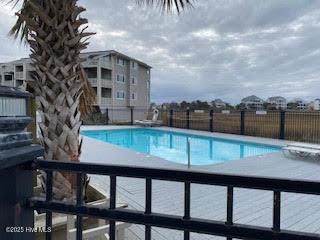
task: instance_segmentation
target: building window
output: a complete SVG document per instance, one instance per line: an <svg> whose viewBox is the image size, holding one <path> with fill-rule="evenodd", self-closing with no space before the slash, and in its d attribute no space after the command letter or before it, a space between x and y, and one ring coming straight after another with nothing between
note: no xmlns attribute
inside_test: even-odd
<svg viewBox="0 0 320 240"><path fill-rule="evenodd" d="M16 80L16 86L18 87L23 86L24 82L23 80Z"/></svg>
<svg viewBox="0 0 320 240"><path fill-rule="evenodd" d="M132 77L131 80L131 84L136 85L137 83L137 79L134 77Z"/></svg>
<svg viewBox="0 0 320 240"><path fill-rule="evenodd" d="M117 61L116 61L118 65L126 66L125 65L125 60L119 57L117 57Z"/></svg>
<svg viewBox="0 0 320 240"><path fill-rule="evenodd" d="M132 93L131 95L131 99L134 100L138 99L137 98L137 94L136 93Z"/></svg>
<svg viewBox="0 0 320 240"><path fill-rule="evenodd" d="M13 75L4 75L4 80L7 81L12 81L13 79Z"/></svg>
<svg viewBox="0 0 320 240"><path fill-rule="evenodd" d="M86 73L88 78L97 78L97 74L98 76L97 71L99 70L95 67L91 67L89 68L84 68L84 70Z"/></svg>
<svg viewBox="0 0 320 240"><path fill-rule="evenodd" d="M16 72L23 72L23 65L18 65L14 68L16 68Z"/></svg>
<svg viewBox="0 0 320 240"><path fill-rule="evenodd" d="M150 70L148 70L145 72L149 75L150 74Z"/></svg>
<svg viewBox="0 0 320 240"><path fill-rule="evenodd" d="M117 99L119 99L123 100L125 98L125 94L124 91L117 91L116 96Z"/></svg>
<svg viewBox="0 0 320 240"><path fill-rule="evenodd" d="M147 81L147 89L151 88L150 87L150 83L151 82Z"/></svg>
<svg viewBox="0 0 320 240"><path fill-rule="evenodd" d="M106 98L111 98L112 96L112 89L110 88L101 88L101 97Z"/></svg>
<svg viewBox="0 0 320 240"><path fill-rule="evenodd" d="M117 74L117 82L119 82L124 83L125 82L125 78L123 74Z"/></svg>
<svg viewBox="0 0 320 240"><path fill-rule="evenodd" d="M111 70L106 69L102 68L101 69L101 77L102 79L111 80L112 77Z"/></svg>
<svg viewBox="0 0 320 240"><path fill-rule="evenodd" d="M133 61L132 60L131 67L132 65L132 69L137 69L137 63Z"/></svg>

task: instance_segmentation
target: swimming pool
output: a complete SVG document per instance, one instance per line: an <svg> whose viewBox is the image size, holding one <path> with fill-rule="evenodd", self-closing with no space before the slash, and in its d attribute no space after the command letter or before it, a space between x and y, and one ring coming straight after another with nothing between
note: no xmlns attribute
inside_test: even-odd
<svg viewBox="0 0 320 240"><path fill-rule="evenodd" d="M206 165L224 162L243 158L253 156L280 151L280 147L244 142L225 139L215 138L197 135L177 132L143 128L130 128L132 129L102 130L89 130L80 132L82 135L103 141L112 144L139 152L159 157L171 161L182 164L188 164L188 150L187 143L189 138L190 146L190 159L192 165Z"/></svg>

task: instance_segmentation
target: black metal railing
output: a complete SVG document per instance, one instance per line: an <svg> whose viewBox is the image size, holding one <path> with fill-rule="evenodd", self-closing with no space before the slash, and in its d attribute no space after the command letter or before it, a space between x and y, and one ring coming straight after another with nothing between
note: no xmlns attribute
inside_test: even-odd
<svg viewBox="0 0 320 240"><path fill-rule="evenodd" d="M185 110L172 109L168 110L161 110L158 119L162 121L165 126L181 128L208 131L260 137L315 143L320 143L320 111L309 111L273 110L267 111L239 110L197 110L189 109ZM106 125L110 124L121 125L134 125L135 120L152 119L152 109L134 107L128 108L110 108L106 109L101 113L92 114L89 118L84 120L84 125Z"/></svg>
<svg viewBox="0 0 320 240"><path fill-rule="evenodd" d="M113 108L108 108L104 109L100 112L93 113L89 116L84 119L84 125L107 125L111 124L120 125L133 125L135 120L144 120L148 118L151 119L152 117L152 110L151 110L146 107L118 107Z"/></svg>
<svg viewBox="0 0 320 240"><path fill-rule="evenodd" d="M115 240L116 227L115 222L119 221L137 224L145 225L145 240L151 240L151 227L158 227L183 231L185 240L190 239L190 232L206 234L225 237L229 240L234 239L247 239L270 240L274 239L281 240L320 240L319 234L292 231L281 229L280 223L281 217L281 193L285 192L320 195L320 182L281 179L277 178L270 178L209 173L190 171L160 169L150 168L82 163L36 160L32 165L32 169L40 169L47 172L46 194L46 198L30 198L27 202L26 208L46 211L46 227L52 227L52 212L55 212L77 216L76 226L77 230L77 240L82 239L82 217L87 216L109 220L110 226L109 231L110 239ZM234 188L260 189L259 190L273 191L273 224L272 228L262 227L251 225L238 224L233 222L234 192ZM227 204L227 211L226 222L197 218L192 217L190 213L191 184L213 185L227 187L227 193L226 198ZM184 183L184 204L184 216L180 216L157 213L152 212L152 180L163 180ZM124 177L145 179L145 211L122 209L116 209L116 189L118 177ZM82 193L84 174L90 174L105 175L110 177L110 207L104 209L100 207L88 206L84 204L82 197ZM52 200L52 171L72 172L77 174L77 199L76 203ZM45 237L48 240L52 237L49 231Z"/></svg>
<svg viewBox="0 0 320 240"><path fill-rule="evenodd" d="M166 112L162 112L162 118L165 125L171 127L218 132L271 138L305 142L320 143L320 111L314 111L256 111L248 110L244 111L232 110L223 111L203 110L191 110L170 110Z"/></svg>

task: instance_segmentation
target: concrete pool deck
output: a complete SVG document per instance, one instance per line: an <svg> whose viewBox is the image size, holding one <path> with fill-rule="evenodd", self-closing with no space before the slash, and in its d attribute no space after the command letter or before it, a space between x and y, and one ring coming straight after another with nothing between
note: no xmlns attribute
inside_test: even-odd
<svg viewBox="0 0 320 240"><path fill-rule="evenodd" d="M320 161L303 160L287 158L278 152L211 165L201 166L192 166L191 170L211 172L286 178L306 179L320 181ZM81 161L109 164L114 164L187 170L186 166L123 148L87 137L83 137ZM311 232L320 234L320 196L286 193L282 193L282 206L281 225L283 229ZM259 226L272 227L272 219L273 193L268 191L240 189L236 188L234 198L234 222ZM226 191L224 187L196 185L192 183L191 192L191 216L196 217L225 221L226 217ZM156 212L183 215L183 184L153 180L153 211ZM145 186L143 180L137 179L119 178L117 184L117 194L118 198L128 203L130 208L144 210ZM163 127L158 129L186 132L206 136L280 146L287 145L288 141L217 133ZM183 233L178 231L156 228L152 228L152 239L160 240L183 239ZM127 240L144 239L144 226L132 225L127 232ZM93 176L92 181L104 190L108 191L108 178L101 176ZM124 129L133 126L83 126L81 130ZM191 234L191 239L224 239L226 238L195 234Z"/></svg>

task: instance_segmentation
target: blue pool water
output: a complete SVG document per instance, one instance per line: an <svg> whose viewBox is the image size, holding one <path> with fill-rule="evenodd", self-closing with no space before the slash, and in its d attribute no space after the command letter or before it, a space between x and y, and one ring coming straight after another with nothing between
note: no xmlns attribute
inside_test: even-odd
<svg viewBox="0 0 320 240"><path fill-rule="evenodd" d="M190 156L192 165L205 165L219 163L268 153L281 151L279 147L243 142L217 138L207 137L198 135L151 129L138 128L136 129L106 130L92 131L81 131L82 135L86 136L139 152L155 156L178 163L184 164L188 163L187 138L190 142Z"/></svg>

